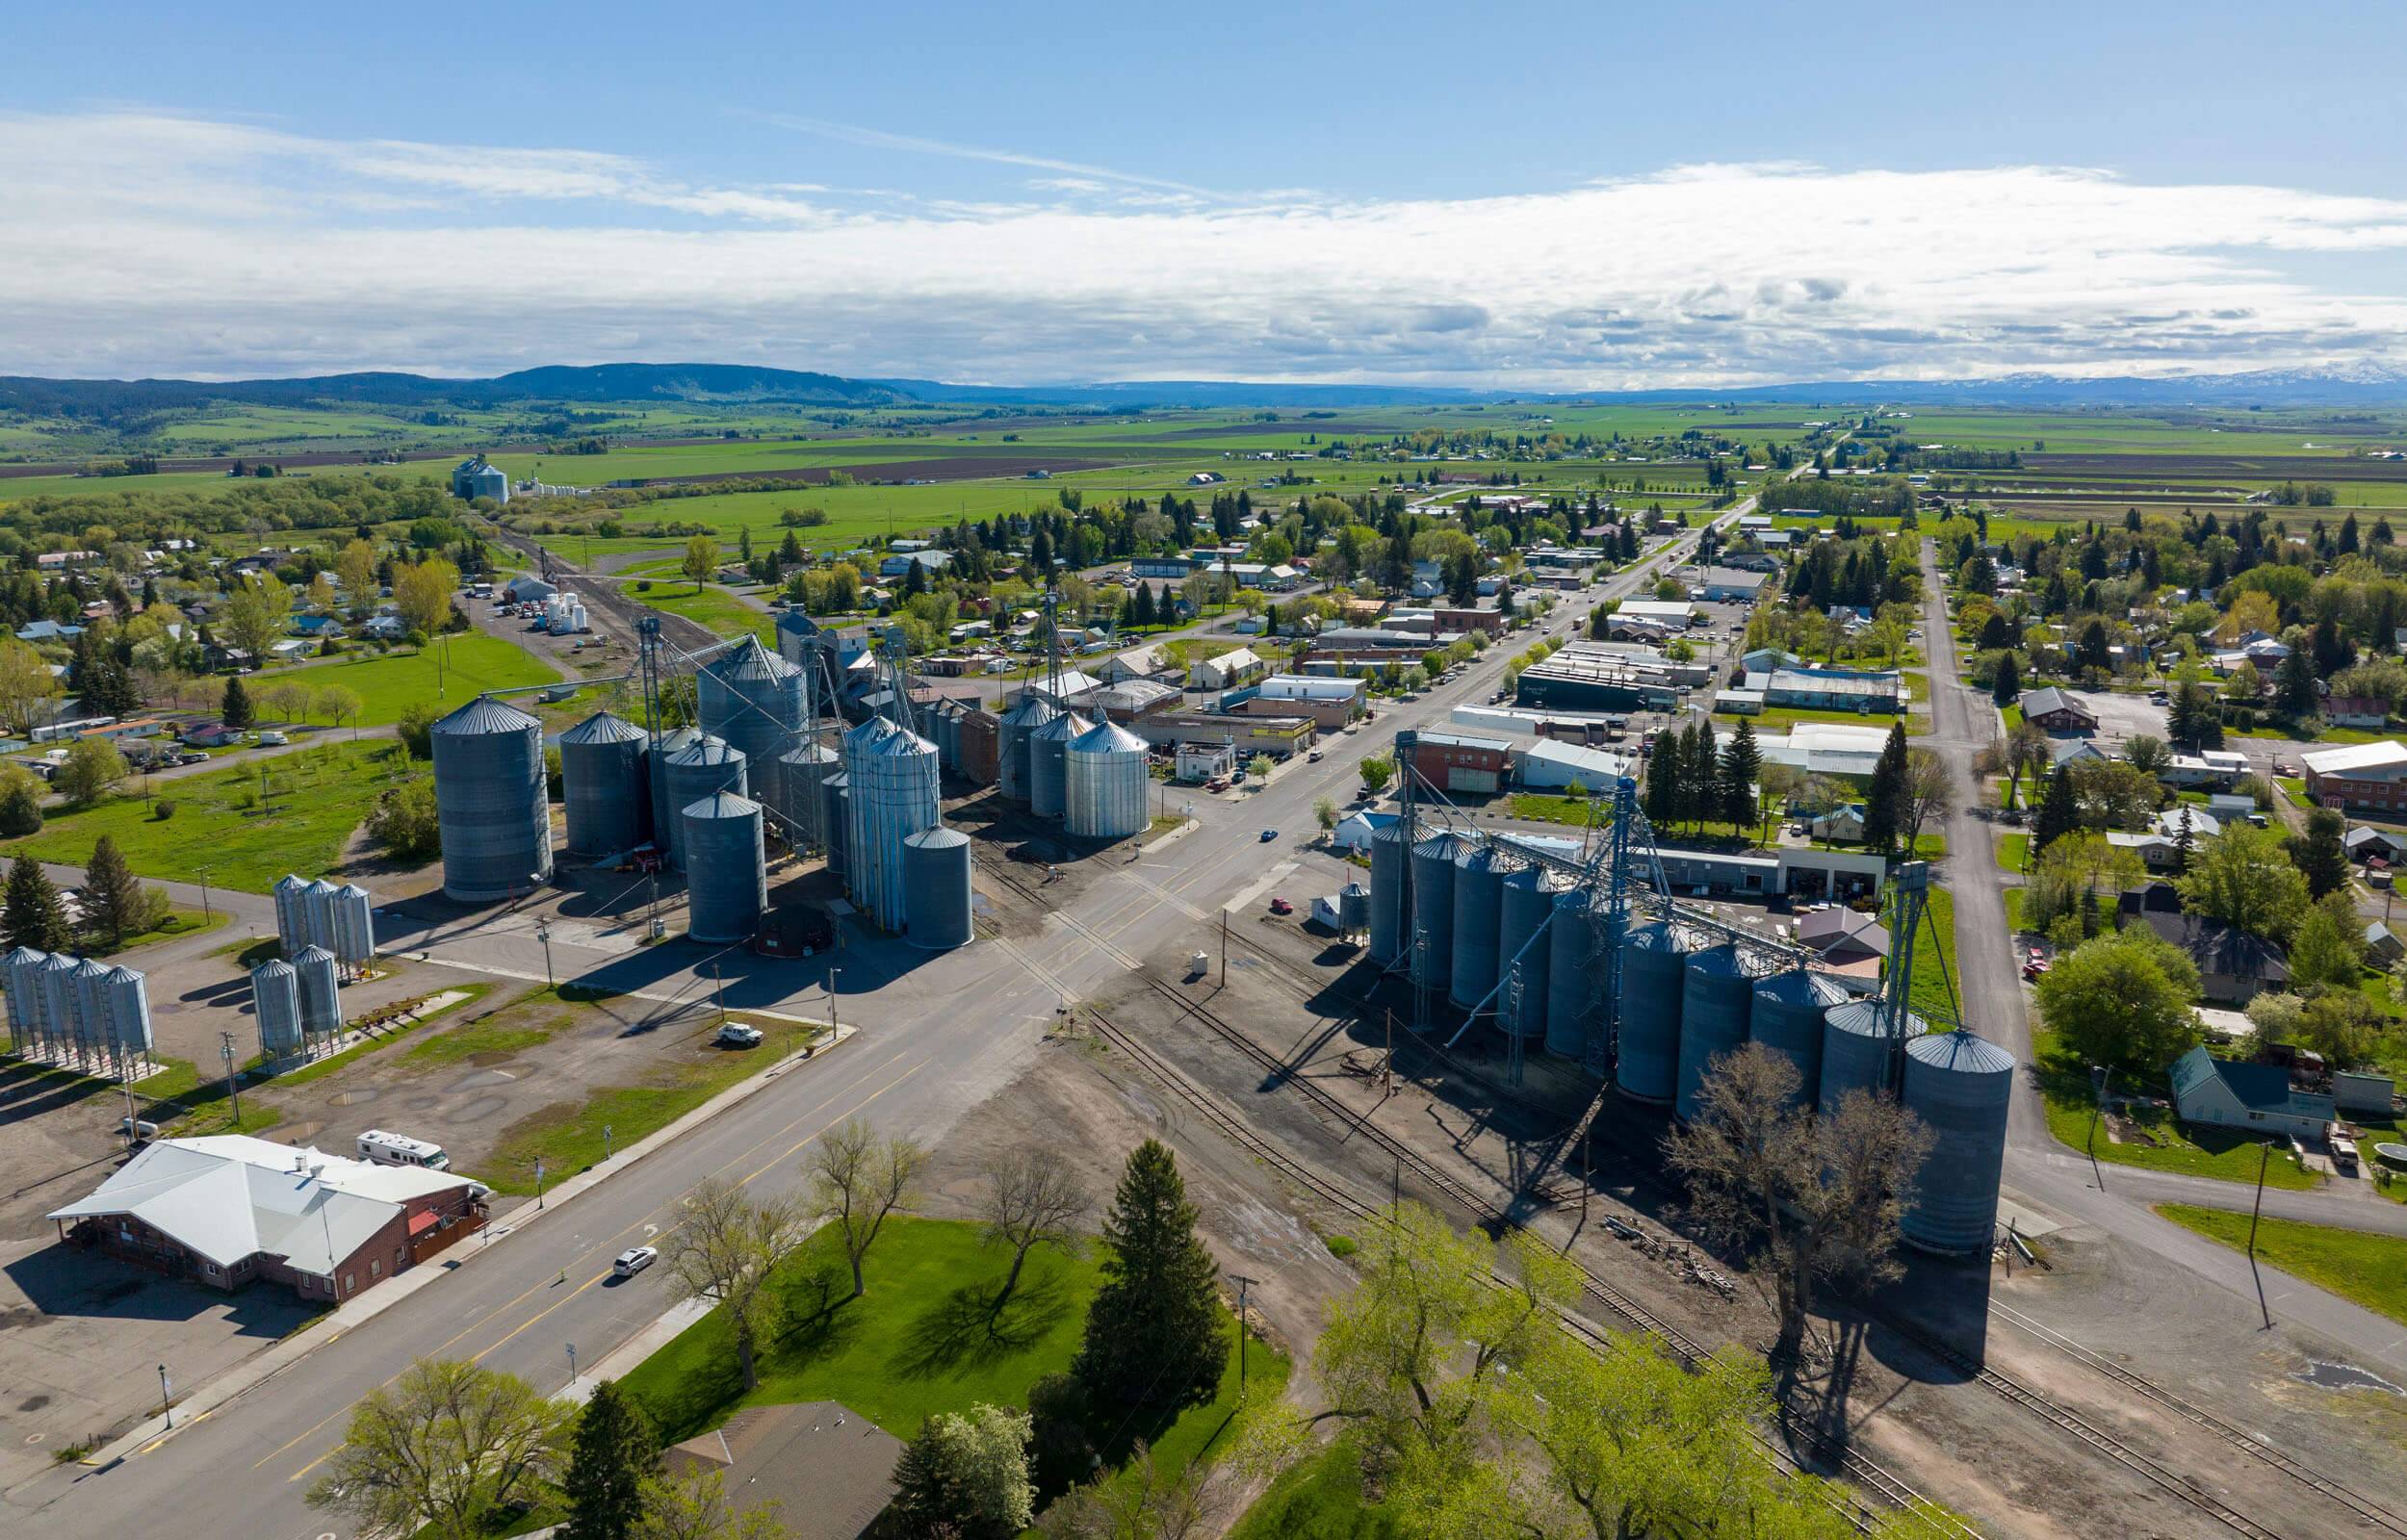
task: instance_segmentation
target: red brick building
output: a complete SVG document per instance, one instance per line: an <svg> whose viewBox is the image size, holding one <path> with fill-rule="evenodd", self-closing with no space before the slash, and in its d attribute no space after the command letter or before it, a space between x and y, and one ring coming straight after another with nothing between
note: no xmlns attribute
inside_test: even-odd
<svg viewBox="0 0 2407 1540"><path fill-rule="evenodd" d="M1411 765L1426 784L1448 793L1491 794L1500 790L1513 756L1510 741L1445 732L1423 732L1417 735Z"/></svg>

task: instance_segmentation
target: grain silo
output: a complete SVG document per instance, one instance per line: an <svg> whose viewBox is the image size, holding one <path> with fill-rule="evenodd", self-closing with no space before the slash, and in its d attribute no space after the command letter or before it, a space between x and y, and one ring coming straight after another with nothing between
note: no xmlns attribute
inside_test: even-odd
<svg viewBox="0 0 2407 1540"><path fill-rule="evenodd" d="M1338 928L1342 936L1363 936L1369 924L1371 910L1371 889L1359 880L1345 885L1338 892L1336 906Z"/></svg>
<svg viewBox="0 0 2407 1540"><path fill-rule="evenodd" d="M89 958L78 962L71 976L77 1001L76 1040L79 1049L85 1056L97 1057L105 1054L110 1045L107 984L109 965Z"/></svg>
<svg viewBox="0 0 2407 1540"><path fill-rule="evenodd" d="M700 670L696 679L698 717L703 731L727 742L759 769L746 795L781 816L791 816L772 767L798 742L804 719L802 670L762 644L756 636L747 635Z"/></svg>
<svg viewBox="0 0 2407 1540"><path fill-rule="evenodd" d="M344 966L355 973L365 968L375 953L373 899L367 891L356 885L347 885L338 891L333 902L334 938L330 947Z"/></svg>
<svg viewBox="0 0 2407 1540"><path fill-rule="evenodd" d="M46 954L21 944L0 960L0 989L4 988L12 1050L21 1053L35 1053L44 1045L39 971Z"/></svg>
<svg viewBox="0 0 2407 1540"><path fill-rule="evenodd" d="M1546 1032L1551 976L1551 918L1555 896L1546 886L1542 869L1525 863L1503 877L1498 945L1498 976L1503 987L1497 1003L1499 1025L1514 1036L1530 1039L1540 1038Z"/></svg>
<svg viewBox="0 0 2407 1540"><path fill-rule="evenodd" d="M274 959L252 969L250 975L262 1056L272 1062L301 1052L303 1045L297 970L288 962Z"/></svg>
<svg viewBox="0 0 2407 1540"><path fill-rule="evenodd" d="M1030 811L1040 817L1056 818L1064 815L1066 805L1066 759L1069 743L1087 732L1092 725L1075 711L1066 711L1032 730L1026 738L1030 757L1028 784Z"/></svg>
<svg viewBox="0 0 2407 1540"><path fill-rule="evenodd" d="M446 895L456 902L480 903L511 897L550 879L553 868L542 726L536 718L494 698L481 697L436 722L431 731Z"/></svg>
<svg viewBox="0 0 2407 1540"><path fill-rule="evenodd" d="M829 839L825 818L823 783L840 770L841 762L835 751L823 743L809 740L784 754L776 763L776 772L782 783L779 806L789 822L783 832L789 844L798 849L813 843L824 847Z"/></svg>
<svg viewBox="0 0 2407 1540"><path fill-rule="evenodd" d="M1826 1014L1849 998L1844 988L1827 977L1796 966L1756 981L1749 1022L1749 1039L1787 1058L1799 1074L1799 1104L1810 1108L1817 1104Z"/></svg>
<svg viewBox="0 0 2407 1540"><path fill-rule="evenodd" d="M827 873L841 878L846 870L849 834L849 775L841 768L821 780L820 826Z"/></svg>
<svg viewBox="0 0 2407 1540"><path fill-rule="evenodd" d="M1411 978L1416 987L1438 988L1448 984L1453 962L1453 916L1455 863L1463 851L1463 841L1442 830L1414 845L1411 852Z"/></svg>
<svg viewBox="0 0 2407 1540"><path fill-rule="evenodd" d="M906 939L918 947L943 951L966 944L973 937L971 844L967 835L953 829L933 827L908 836L904 842Z"/></svg>
<svg viewBox="0 0 2407 1540"><path fill-rule="evenodd" d="M1615 1084L1622 1096L1658 1104L1672 1102L1677 1089L1677 1065L1690 938L1669 921L1658 921L1633 928L1623 947Z"/></svg>
<svg viewBox="0 0 2407 1540"><path fill-rule="evenodd" d="M308 884L304 896L306 929L305 945L316 945L333 952L336 914L341 887L323 877Z"/></svg>
<svg viewBox="0 0 2407 1540"><path fill-rule="evenodd" d="M602 710L567 730L559 736L567 850L582 856L600 857L630 851L642 844L651 833L648 738L642 729L619 716Z"/></svg>
<svg viewBox="0 0 2407 1540"><path fill-rule="evenodd" d="M1905 1044L1902 1093L1905 1107L1930 1130L1934 1141L1920 1169L1912 1201L1899 1223L1902 1238L1922 1249L1952 1255L1980 1254L1993 1245L2009 1103L2016 1065L2011 1053L1965 1030L1919 1036Z"/></svg>
<svg viewBox="0 0 2407 1540"><path fill-rule="evenodd" d="M650 794L649 834L656 850L665 858L676 823L679 807L671 802L665 770L667 760L692 745L702 734L689 727L656 733L648 744L646 757Z"/></svg>
<svg viewBox="0 0 2407 1540"><path fill-rule="evenodd" d="M331 1037L340 1034L343 1024L337 960L331 951L313 944L295 958L301 1029L305 1037Z"/></svg>
<svg viewBox="0 0 2407 1540"><path fill-rule="evenodd" d="M1404 949L1406 930L1404 901L1408 854L1408 829L1400 819L1373 830L1370 841L1371 884L1372 898L1368 946L1371 961L1384 966L1394 962Z"/></svg>
<svg viewBox="0 0 2407 1540"><path fill-rule="evenodd" d="M80 1040L78 1025L80 1008L74 975L78 960L60 952L47 955L35 970L41 995L41 1017L50 1054L61 1057L71 1051Z"/></svg>
<svg viewBox="0 0 2407 1540"><path fill-rule="evenodd" d="M1452 928L1453 955L1448 977L1449 1000L1467 1011L1489 999L1499 980L1499 939L1501 924L1502 886L1507 869L1518 863L1489 844L1466 845L1455 860Z"/></svg>
<svg viewBox="0 0 2407 1540"><path fill-rule="evenodd" d="M149 1054L154 1040L144 975L122 965L108 968L102 987L106 1007L109 1039L116 1053L129 1060L140 1059Z"/></svg>
<svg viewBox="0 0 2407 1540"><path fill-rule="evenodd" d="M1893 1024L1910 1040L1927 1033L1927 1024L1920 1016L1905 1013L1901 1023L1892 1023L1888 1002L1877 998L1850 1001L1832 1008L1825 1014L1817 1099L1818 1111L1825 1117L1834 1112L1842 1096L1851 1089L1885 1092L1895 1088Z"/></svg>
<svg viewBox="0 0 2407 1540"><path fill-rule="evenodd" d="M998 735L999 766L999 790L1006 800L1024 803L1031 801L1030 781L1032 755L1029 737L1035 731L1057 718L1061 711L1050 700L1032 691L1024 691L1018 702L1000 717Z"/></svg>
<svg viewBox="0 0 2407 1540"><path fill-rule="evenodd" d="M1717 1058L1736 1050L1747 1040L1755 980L1746 972L1736 943L1725 942L1692 953L1688 960L1683 987L1674 1097L1675 1115L1683 1121L1693 1120L1699 1114L1701 1088Z"/></svg>
<svg viewBox="0 0 2407 1540"><path fill-rule="evenodd" d="M1583 886L1553 894L1549 945L1549 978L1546 1001L1544 1050L1552 1056L1585 1062L1592 1036L1601 1031L1606 1003L1596 921L1592 910L1594 894Z"/></svg>
<svg viewBox="0 0 2407 1540"><path fill-rule="evenodd" d="M671 808L679 814L693 803L724 790L744 798L748 792L748 766L743 755L723 740L706 733L698 735L660 765ZM674 815L667 829L667 853L670 863L680 870L690 870L684 845L684 819Z"/></svg>
<svg viewBox="0 0 2407 1540"><path fill-rule="evenodd" d="M307 917L307 882L295 874L287 874L274 884L273 892L278 940L283 951L288 957L309 943Z"/></svg>
<svg viewBox="0 0 2407 1540"><path fill-rule="evenodd" d="M763 810L758 802L723 789L697 800L683 808L680 843L688 860L688 937L701 942L743 942L755 936L767 908Z"/></svg>
<svg viewBox="0 0 2407 1540"><path fill-rule="evenodd" d="M1151 782L1146 742L1128 730L1107 720L1100 721L1065 746L1065 832L1073 836L1095 839L1127 838L1143 834L1149 826L1147 802Z"/></svg>
<svg viewBox="0 0 2407 1540"><path fill-rule="evenodd" d="M939 823L939 775L933 745L917 733L891 726L889 732L865 739L859 732L846 735L849 785L848 886L855 904L884 931L900 932L908 919L903 856L905 839Z"/></svg>

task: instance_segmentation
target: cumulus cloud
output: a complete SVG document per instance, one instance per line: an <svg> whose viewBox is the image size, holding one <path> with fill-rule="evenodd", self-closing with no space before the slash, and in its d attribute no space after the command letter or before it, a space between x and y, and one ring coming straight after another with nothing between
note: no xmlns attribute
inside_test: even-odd
<svg viewBox="0 0 2407 1540"><path fill-rule="evenodd" d="M1733 164L1478 199L1344 201L1304 192L1241 197L1043 158L917 140L900 146L1044 171L1000 201L920 201L790 182L752 187L697 182L631 157L582 150L332 141L160 114L0 117L0 159L13 180L0 233L0 372L236 375L378 367L464 374L565 360L709 358L852 372L996 380L1231 377L1610 389L1865 376L1957 377L2031 369L2085 373L2243 369L2407 354L2407 295L2347 292L2312 278L2314 254L2407 249L2407 202L2268 187L2137 184L2084 168L2021 167L1910 172Z"/></svg>

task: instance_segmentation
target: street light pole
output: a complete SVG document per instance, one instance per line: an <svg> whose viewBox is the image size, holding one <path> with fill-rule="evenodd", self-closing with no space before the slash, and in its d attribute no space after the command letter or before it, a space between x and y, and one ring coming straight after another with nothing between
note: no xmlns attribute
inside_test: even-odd
<svg viewBox="0 0 2407 1540"><path fill-rule="evenodd" d="M577 1363L577 1350L573 1343L564 1345L571 1374L569 1385L572 1390L580 1377Z"/></svg>
<svg viewBox="0 0 2407 1540"><path fill-rule="evenodd" d="M156 1367L160 1380L164 1416L166 1427L173 1427L170 1382L166 1364L162 1363Z"/></svg>
<svg viewBox="0 0 2407 1540"><path fill-rule="evenodd" d="M841 975L841 969L831 964L828 970L826 986L829 1014L828 1021L829 1030L832 1038L838 1026L836 1001L836 978Z"/></svg>
<svg viewBox="0 0 2407 1540"><path fill-rule="evenodd" d="M239 1084L235 1073L233 1051L234 1036L231 1031L220 1031L220 1051L225 1069L225 1077L235 1123L239 1127L241 1120L239 1098Z"/></svg>
<svg viewBox="0 0 2407 1540"><path fill-rule="evenodd" d="M2271 1322L2257 1260L2256 1242L2262 1208L2262 1200L2271 1145L2268 1141L2261 1144L2261 1160L2249 1233L2248 1253L2265 1326L2269 1330Z"/></svg>
<svg viewBox="0 0 2407 1540"><path fill-rule="evenodd" d="M540 1211L544 1206L543 1186L545 1173L542 1158L538 1156L535 1162L534 1172L536 1187L537 1205Z"/></svg>
<svg viewBox="0 0 2407 1540"><path fill-rule="evenodd" d="M1241 1406L1245 1401L1248 1322L1247 1302L1248 1291L1253 1280L1243 1275L1232 1275L1232 1280L1239 1284L1240 1294L1238 1314L1240 1373L1238 1391L1238 1401Z"/></svg>
<svg viewBox="0 0 2407 1540"><path fill-rule="evenodd" d="M2093 1167L2093 1176L2100 1192L2104 1192L2102 1169L2095 1154L2094 1142L2097 1124L2102 1112L2107 1087L2110 1080L2110 1070L2102 1065L2093 1065L2091 1071L2093 1086L2093 1104L2085 1148Z"/></svg>
<svg viewBox="0 0 2407 1540"><path fill-rule="evenodd" d="M539 920L536 929L538 938L542 945L545 957L547 988L556 988L550 945L551 936L547 920Z"/></svg>

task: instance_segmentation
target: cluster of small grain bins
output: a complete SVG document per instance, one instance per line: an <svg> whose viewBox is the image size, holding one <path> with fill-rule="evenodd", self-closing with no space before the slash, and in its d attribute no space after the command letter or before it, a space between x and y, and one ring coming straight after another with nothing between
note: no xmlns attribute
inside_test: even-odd
<svg viewBox="0 0 2407 1540"><path fill-rule="evenodd" d="M1603 908L1595 884L1510 842L1475 833L1424 827L1415 841L1402 821L1373 835L1367 926L1370 957L1460 1010L1492 1015L1494 1028L1579 1065L1607 1065L1618 1095L1693 1118L1711 1060L1750 1040L1767 1044L1796 1065L1802 1099L1827 1115L1851 1089L1899 1094L1935 1136L1902 1229L1911 1244L1944 1253L1985 1252L1992 1242L2015 1060L2006 1051L1963 1030L1937 1032L1891 997L1856 998L1795 949L1759 941L1670 902L1652 902L1631 924L1621 944L1618 999L1605 986Z"/></svg>
<svg viewBox="0 0 2407 1540"><path fill-rule="evenodd" d="M124 966L20 946L0 959L0 990L5 992L12 1051L28 1059L125 1074L146 1062L154 1040L144 975Z"/></svg>
<svg viewBox="0 0 2407 1540"><path fill-rule="evenodd" d="M373 902L368 892L355 885L338 886L324 878L309 882L290 873L273 886L280 956L252 968L250 978L261 1056L272 1065L323 1052L340 1040L345 1022L340 991L345 978L361 978L375 953Z"/></svg>
<svg viewBox="0 0 2407 1540"><path fill-rule="evenodd" d="M1142 834L1149 825L1147 804L1151 782L1146 741L1108 719L1091 723L1076 711L1064 709L1044 694L1029 690L999 720L999 789L1005 800L1025 805L1036 817L1059 820L1069 836L1090 839L1119 839Z"/></svg>

